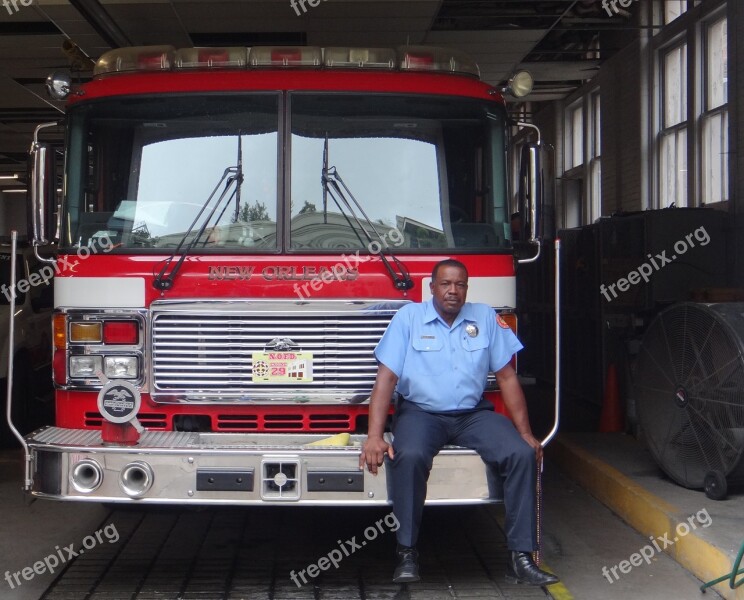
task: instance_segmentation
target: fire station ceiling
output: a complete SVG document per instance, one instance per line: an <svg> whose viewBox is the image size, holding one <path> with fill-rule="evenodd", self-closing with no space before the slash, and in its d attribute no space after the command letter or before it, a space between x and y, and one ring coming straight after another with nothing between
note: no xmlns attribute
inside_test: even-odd
<svg viewBox="0 0 744 600"><path fill-rule="evenodd" d="M47 98L43 83L47 75L56 70L71 70L78 81L90 78L92 61L111 48L132 45L169 44L177 47L242 45L395 46L408 43L447 46L465 50L476 58L484 80L494 85L504 81L518 68L528 68L536 78L535 91L526 99L533 104L562 98L595 74L601 63L633 38L634 30L625 11L609 16L598 0L324 0L314 7L305 0L245 0L27 0L1 0L0 9L0 176L18 173L20 180L0 179L0 189L24 186L26 156L35 125L63 117L63 106ZM60 141L60 130L48 129L41 138L49 141Z"/></svg>

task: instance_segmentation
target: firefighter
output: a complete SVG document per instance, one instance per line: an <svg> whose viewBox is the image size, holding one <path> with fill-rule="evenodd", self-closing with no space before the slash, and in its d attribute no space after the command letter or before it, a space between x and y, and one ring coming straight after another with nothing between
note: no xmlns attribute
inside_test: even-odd
<svg viewBox="0 0 744 600"><path fill-rule="evenodd" d="M466 303L468 276L466 267L459 261L448 259L435 264L430 285L432 299L426 302L406 305L395 315L375 350L378 371L370 402L368 435L361 452L360 466L375 474L385 459L390 472L393 509L401 527L396 531L398 563L392 580L397 583L420 581L416 546L433 458L444 445L452 444L475 449L487 465L503 478L508 550L507 579L513 582L542 586L556 583L559 578L538 568L530 555L536 548L536 523L535 496L536 460L542 459L542 446L531 432L524 395L510 359L522 346L507 324L486 304ZM489 370L495 372L503 399L513 421L497 413L483 395ZM390 403L394 391L399 399L394 416L392 446L384 441L383 434Z"/></svg>

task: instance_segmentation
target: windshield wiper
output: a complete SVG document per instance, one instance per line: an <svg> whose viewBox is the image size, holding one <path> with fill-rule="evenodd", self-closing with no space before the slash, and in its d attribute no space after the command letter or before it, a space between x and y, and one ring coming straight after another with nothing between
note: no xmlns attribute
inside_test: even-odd
<svg viewBox="0 0 744 600"><path fill-rule="evenodd" d="M238 139L237 170L237 187L231 197L235 196L235 211L233 217L233 223L237 223L240 218L241 190L244 177L243 174L242 143L241 134L239 131ZM222 210L214 223L215 227L221 220L228 207L230 206L230 202L226 202ZM209 240L207 236L201 247L205 247ZM201 232L196 238L197 242L201 236ZM211 218L211 213L206 222L208 223ZM216 206L220 204L221 200L220 198Z"/></svg>
<svg viewBox="0 0 744 600"><path fill-rule="evenodd" d="M380 246L379 256L392 279L394 287L399 290L406 291L414 287L414 283L408 271L401 261L392 253L384 237L380 234L367 214L346 185L337 171L336 166L328 168L328 138L326 135L324 151L324 162L322 174L322 183L324 192L329 194L362 245L365 245L359 231L363 232L368 244L375 241L354 210L352 203L362 215L365 223L374 233ZM394 270L384 253L385 248L400 272ZM353 225L341 202L346 208L358 226L359 230Z"/></svg>
<svg viewBox="0 0 744 600"><path fill-rule="evenodd" d="M240 216L241 190L243 179L243 169L242 146L242 131L238 131L238 143L237 166L237 171L239 179L237 188L236 189L235 200L236 198L235 212L233 222L238 223ZM221 219L222 214L220 216Z"/></svg>
<svg viewBox="0 0 744 600"><path fill-rule="evenodd" d="M174 281L187 255L195 247L215 213L232 187L236 186L228 198L236 197L236 216L240 212L240 191L244 178L242 160L242 143L241 132L238 132L238 143L237 166L226 168L214 189L202 206L189 227L180 240L172 254L166 259L158 274L153 281L153 287L161 291L169 290L173 287ZM224 181L225 185L222 192L196 234L188 245L184 247L185 243L201 216L207 208ZM170 272L166 274L175 257L180 252L179 259ZM225 212L224 208L216 220L215 225L219 222ZM226 202L225 209L230 203Z"/></svg>

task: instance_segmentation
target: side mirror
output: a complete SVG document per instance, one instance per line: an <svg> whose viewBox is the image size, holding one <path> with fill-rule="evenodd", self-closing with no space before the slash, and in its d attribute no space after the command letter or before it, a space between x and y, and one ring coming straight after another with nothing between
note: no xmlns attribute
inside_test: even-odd
<svg viewBox="0 0 744 600"><path fill-rule="evenodd" d="M38 133L42 128L56 126L56 122L38 125L34 133L34 140L31 147L29 164L30 172L29 201L27 207L27 216L28 238L32 245L37 246L49 244L49 231L53 221L52 217L56 202L56 187L53 149L50 144L38 143Z"/></svg>
<svg viewBox="0 0 744 600"><path fill-rule="evenodd" d="M526 235L523 239L531 243L540 243L541 233L541 219L540 210L542 202L542 174L540 158L540 143L528 143L522 147L520 159L520 175L519 210L522 222L523 231Z"/></svg>
<svg viewBox="0 0 744 600"><path fill-rule="evenodd" d="M49 244L47 233L48 229L46 208L54 197L54 176L51 157L52 153L51 147L46 144L34 144L31 151L30 164L30 178L28 213L28 239L34 246Z"/></svg>
<svg viewBox="0 0 744 600"><path fill-rule="evenodd" d="M535 131L537 135L537 142L526 143L522 148L520 158L520 169L518 197L519 203L518 207L522 225L522 238L531 246L536 246L536 251L534 256L516 261L521 264L534 262L539 258L541 251L541 217L540 213L543 201L543 193L542 170L540 155L543 146L539 128L533 124L522 122L514 122L516 126L529 128Z"/></svg>

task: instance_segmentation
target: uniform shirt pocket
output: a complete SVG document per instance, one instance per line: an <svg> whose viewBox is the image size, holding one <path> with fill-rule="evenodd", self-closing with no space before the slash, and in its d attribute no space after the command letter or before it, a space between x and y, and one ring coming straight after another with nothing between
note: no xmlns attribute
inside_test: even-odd
<svg viewBox="0 0 744 600"><path fill-rule="evenodd" d="M462 339L462 347L467 351L472 352L481 351L487 349L488 345L488 340L486 336L481 334L474 337L471 337L466 334Z"/></svg>
<svg viewBox="0 0 744 600"><path fill-rule="evenodd" d="M461 345L464 351L463 354L464 358L472 367L472 374L476 379L485 378L488 372L489 356L489 341L486 335L482 333L472 338L466 334L461 339Z"/></svg>
<svg viewBox="0 0 744 600"><path fill-rule="evenodd" d="M443 351L444 343L442 339L436 336L428 336L424 335L413 337L412 342L413 354L411 362L407 364L413 368L414 372L425 375L430 381L434 378L442 374L444 367L448 365L445 361L450 358L445 356Z"/></svg>
<svg viewBox="0 0 744 600"><path fill-rule="evenodd" d="M421 336L412 338L412 346L414 350L421 352L433 352L442 351L443 343L439 337L433 336Z"/></svg>

